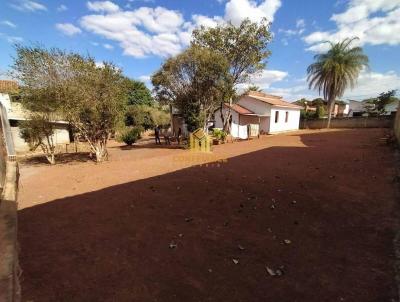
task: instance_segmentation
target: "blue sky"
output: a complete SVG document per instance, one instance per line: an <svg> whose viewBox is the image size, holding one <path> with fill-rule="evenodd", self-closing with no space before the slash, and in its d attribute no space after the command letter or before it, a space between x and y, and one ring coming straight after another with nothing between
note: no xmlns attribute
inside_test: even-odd
<svg viewBox="0 0 400 302"><path fill-rule="evenodd" d="M376 95L390 89L400 89L400 0L326 0L322 1L310 0L211 0L205 1L155 0L74 1L70 0L2 0L0 4L0 72L8 71L14 53L13 46L16 42L26 44L38 42L48 47L56 47L92 55L98 61L112 61L121 67L127 76L148 82L149 77L167 57L179 53L189 44L191 31L198 25L214 26L228 21L237 24L246 17L256 22L265 17L271 21L274 39L269 48L272 52L266 70L252 79L252 83L262 87L266 92L281 95L290 101L303 97L316 97L317 93L308 89L305 79L307 66L311 63L314 55L327 49L324 40L338 41L346 37L359 36L359 42L370 59L370 68L362 72L356 89L347 91L344 98L360 99Z"/></svg>

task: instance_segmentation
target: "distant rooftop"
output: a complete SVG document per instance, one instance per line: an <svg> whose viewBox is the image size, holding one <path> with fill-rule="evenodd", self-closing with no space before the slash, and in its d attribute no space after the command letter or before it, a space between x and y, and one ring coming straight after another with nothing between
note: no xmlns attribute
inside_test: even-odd
<svg viewBox="0 0 400 302"><path fill-rule="evenodd" d="M16 81L8 80L0 80L0 93L6 93L15 92L17 89L18 91L18 84Z"/></svg>

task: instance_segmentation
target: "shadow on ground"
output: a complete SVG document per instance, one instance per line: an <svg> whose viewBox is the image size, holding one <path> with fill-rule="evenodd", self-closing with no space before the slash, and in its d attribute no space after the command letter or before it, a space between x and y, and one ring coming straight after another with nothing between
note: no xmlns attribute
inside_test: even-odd
<svg viewBox="0 0 400 302"><path fill-rule="evenodd" d="M197 166L175 172L62 199L19 211L19 238L21 249L22 283L23 301L293 301L389 301L396 296L393 267L392 241L395 231L396 193L391 177L393 173L391 152L379 139L383 130L361 130L315 134L300 136L306 147L274 147L231 158L222 165ZM283 270L283 276L271 277L265 267Z"/></svg>
<svg viewBox="0 0 400 302"><path fill-rule="evenodd" d="M82 162L95 161L89 157L89 152L77 152L75 153L67 153L57 154L56 157L56 165L59 164L79 163ZM35 166L38 165L49 165L48 161L44 155L40 154L41 155L37 155L29 157L24 158L18 161L22 164L31 165Z"/></svg>

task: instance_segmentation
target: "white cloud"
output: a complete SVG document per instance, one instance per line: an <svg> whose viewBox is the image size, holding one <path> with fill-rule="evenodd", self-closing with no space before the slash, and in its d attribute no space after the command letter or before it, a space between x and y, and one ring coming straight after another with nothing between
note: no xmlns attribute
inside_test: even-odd
<svg viewBox="0 0 400 302"><path fill-rule="evenodd" d="M374 45L386 44L391 45L396 45L400 44L400 35L396 33L400 31L400 0L350 0L346 10L342 13L332 15L331 20L336 23L337 28L332 31L316 31L305 37L304 40L309 46L307 50L319 52L326 50L328 45L323 42L330 41L337 42L346 38L356 36L360 38L358 42L359 45L369 44Z"/></svg>
<svg viewBox="0 0 400 302"><path fill-rule="evenodd" d="M155 8L142 7L132 11L122 11L101 15L92 15L84 16L81 20L82 27L89 31L119 43L124 50L124 54L136 57L144 57L151 54L163 57L179 53L184 45L183 41L180 34L182 30L183 20L182 15L178 12L159 7Z"/></svg>
<svg viewBox="0 0 400 302"><path fill-rule="evenodd" d="M29 0L18 0L11 3L11 7L20 11L27 12L43 11L47 11L47 7L44 5L38 2Z"/></svg>
<svg viewBox="0 0 400 302"><path fill-rule="evenodd" d="M15 24L12 22L8 20L4 20L0 22L1 25L3 25L7 26L11 28L15 28L17 27L16 24Z"/></svg>
<svg viewBox="0 0 400 302"><path fill-rule="evenodd" d="M363 70L360 74L356 84L353 90L347 89L342 99L346 100L350 99L361 100L372 97L377 97L380 93L395 89L400 90L400 74L393 71L384 72L384 73L375 72L367 70ZM319 96L317 90L309 90L306 77L305 77L295 80L296 85L285 88L279 88L270 86L267 91L274 94L280 95L289 100L294 101L304 97L304 98L313 99Z"/></svg>
<svg viewBox="0 0 400 302"><path fill-rule="evenodd" d="M287 37L289 37L303 34L303 33L305 30L305 23L304 19L297 19L296 22L296 28L294 29L286 29L288 30L283 29L279 29L278 32L282 33Z"/></svg>
<svg viewBox="0 0 400 302"><path fill-rule="evenodd" d="M88 9L95 12L102 12L111 13L119 11L119 6L116 4L110 1L92 1L94 2L88 1L87 4Z"/></svg>
<svg viewBox="0 0 400 302"><path fill-rule="evenodd" d="M304 28L305 26L305 20L303 19L299 19L297 20L296 21L296 28Z"/></svg>
<svg viewBox="0 0 400 302"><path fill-rule="evenodd" d="M142 7L132 10L121 9L119 6L109 1L102 1L88 2L88 9L99 13L83 16L80 20L81 27L86 30L107 39L117 42L122 49L125 55L133 56L138 58L152 55L164 57L175 55L182 51L190 42L193 29L202 25L208 27L216 26L218 24L222 24L233 18L232 22L241 22L244 18L249 17L254 21L260 21L262 17L267 17L271 22L275 13L281 4L281 0L266 0L257 5L252 0L230 0L226 3L225 10L225 16L216 16L192 15L190 20L186 21L183 16L179 11L167 9L163 7ZM244 15L243 5L249 9Z"/></svg>
<svg viewBox="0 0 400 302"><path fill-rule="evenodd" d="M380 93L395 89L400 90L400 75L393 71L389 71L385 73L380 73L369 71L364 70L360 75L357 82L357 85L354 90L347 90L344 96L344 98L364 99L370 97L377 97Z"/></svg>
<svg viewBox="0 0 400 302"><path fill-rule="evenodd" d="M151 79L150 75L141 75L143 76L139 76L139 80L145 83L150 83Z"/></svg>
<svg viewBox="0 0 400 302"><path fill-rule="evenodd" d="M266 91L270 88L273 83L280 82L284 80L288 75L288 72L277 70L271 70L265 69L259 73L254 75L249 79L248 83L240 84L237 87L239 91L244 90L251 85L255 85Z"/></svg>
<svg viewBox="0 0 400 302"><path fill-rule="evenodd" d="M62 4L57 7L57 11L60 12L67 11L68 9L68 7L66 5Z"/></svg>
<svg viewBox="0 0 400 302"><path fill-rule="evenodd" d="M104 43L103 46L105 49L112 50L114 49L114 46L110 45L112 44Z"/></svg>
<svg viewBox="0 0 400 302"><path fill-rule="evenodd" d="M81 33L81 29L70 23L58 23L57 25L56 23L56 28L64 34L68 36L72 36Z"/></svg>
<svg viewBox="0 0 400 302"><path fill-rule="evenodd" d="M0 33L0 38L5 40L9 43L13 44L22 42L23 40L23 38L22 37L14 36L10 36L3 33Z"/></svg>
<svg viewBox="0 0 400 302"><path fill-rule="evenodd" d="M254 22L259 22L262 18L266 18L268 21L273 22L276 11L280 8L281 4L281 0L265 0L258 4L254 1L248 0L231 0L226 3L225 10L225 20L230 21L235 25L237 25L246 18L248 18Z"/></svg>

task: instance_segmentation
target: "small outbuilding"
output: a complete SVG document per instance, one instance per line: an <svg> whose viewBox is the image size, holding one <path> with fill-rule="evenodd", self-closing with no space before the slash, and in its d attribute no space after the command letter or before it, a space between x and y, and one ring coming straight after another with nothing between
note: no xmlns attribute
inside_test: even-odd
<svg viewBox="0 0 400 302"><path fill-rule="evenodd" d="M285 101L282 97L263 93L262 92L250 91L250 92L242 96L236 104L225 104L222 109L218 109L214 115L216 128L223 128L223 120L221 117L221 112L223 117L228 116L228 110L231 114L230 124L231 122L231 134L233 137L246 138L245 131L245 126L248 130L250 125L258 124L261 135L262 134L270 134L288 131L297 130L299 129L300 116L300 110L304 108L298 105Z"/></svg>

